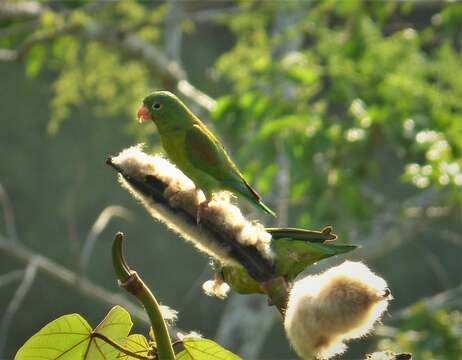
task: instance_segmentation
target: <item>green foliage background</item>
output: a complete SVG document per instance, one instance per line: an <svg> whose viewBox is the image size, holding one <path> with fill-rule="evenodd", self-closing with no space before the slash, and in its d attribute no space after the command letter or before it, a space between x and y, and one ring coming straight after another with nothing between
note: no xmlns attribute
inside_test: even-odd
<svg viewBox="0 0 462 360"><path fill-rule="evenodd" d="M218 101L209 114L187 99L222 138L248 179L259 189L273 208L287 209L287 225L318 229L330 223L343 241L363 244L363 250L356 253L387 279L396 299L384 324L397 328L395 335L383 338L378 345L402 351L417 351L423 359L454 359L461 355L461 328L445 318L460 318L460 302L447 309L444 303L432 308L422 307L414 320L393 319L394 312L431 295L461 284L462 204L462 59L461 55L462 5L456 2L268 1L177 1L174 16L168 12L172 2L147 2L127 1L94 3L85 1L41 2L42 10L34 19L0 18L0 48L21 49L22 44L32 44L19 62L0 62L0 181L9 193L15 212L21 242L70 268L75 268L83 240L96 217L106 205L121 204L136 214L133 222L113 221L96 244L88 277L107 288L116 288L109 258L110 239L116 230L123 230L131 240L129 256L162 301L180 311L180 327L198 330L213 339L225 303L201 295L207 260L154 222L117 185L112 172L104 164L105 157L142 140L155 150L161 149L153 125L137 126L134 115L142 97L152 89L168 89L176 92L176 81L116 43L134 35L178 60L190 82ZM95 321L107 311L43 276L38 279L9 332L7 355L11 353L42 325L64 313L78 312ZM269 335L260 358L279 359L293 357L278 326ZM375 341L361 343L345 356L352 359L377 347ZM0 273L22 266L1 253ZM1 287L0 309L7 305L15 286ZM94 36L84 30L100 25L105 36ZM5 31L34 21L34 26L12 33ZM168 48L180 33L182 42L173 52ZM421 339L442 339L437 344Z"/></svg>

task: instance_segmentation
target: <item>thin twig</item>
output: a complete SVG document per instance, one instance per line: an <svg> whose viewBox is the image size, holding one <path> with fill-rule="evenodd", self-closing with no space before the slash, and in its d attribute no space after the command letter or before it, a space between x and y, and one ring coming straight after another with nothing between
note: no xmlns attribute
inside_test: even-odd
<svg viewBox="0 0 462 360"><path fill-rule="evenodd" d="M258 353L264 345L268 328L273 329L276 318L263 297L234 294L228 299L225 311L222 314L215 338L218 343L227 348L239 349L236 351L245 359L259 359ZM259 331L265 331L265 336L260 336Z"/></svg>
<svg viewBox="0 0 462 360"><path fill-rule="evenodd" d="M363 234L353 234L350 238L356 238L355 242L361 245L365 245L354 254L353 258L372 260L382 258L411 239L416 237L428 227L428 221L422 221L424 216L419 216L411 217L406 215L406 209L411 207L422 208L429 206L437 200L440 194L430 187L429 189L421 192L414 197L407 199L404 204L390 204L384 212L376 215L376 220L372 225L372 233L368 234L367 238L361 238ZM401 217L396 215L401 213Z"/></svg>
<svg viewBox="0 0 462 360"><path fill-rule="evenodd" d="M0 275L0 287L6 286L13 282L18 281L23 278L24 274L24 270L14 270L2 275Z"/></svg>
<svg viewBox="0 0 462 360"><path fill-rule="evenodd" d="M167 14L165 18L164 45L166 55L172 60L181 65L181 51L182 35L181 23L183 20L183 8L182 4L180 0L168 0L167 4L168 8Z"/></svg>
<svg viewBox="0 0 462 360"><path fill-rule="evenodd" d="M0 61L8 61L6 62L16 61L18 57L17 51L9 49L0 48Z"/></svg>
<svg viewBox="0 0 462 360"><path fill-rule="evenodd" d="M0 185L0 203L2 204L4 215L6 231L7 237L13 241L13 242L17 242L18 240L17 230L15 220L13 209L8 195L5 189L1 183Z"/></svg>
<svg viewBox="0 0 462 360"><path fill-rule="evenodd" d="M77 274L59 264L20 245L12 245L12 243L0 235L0 251L27 263L35 258L38 262L37 267L48 275L84 295L100 303L108 305L121 305L134 317L146 323L149 323L147 316L141 308L117 293L111 292L103 288L84 278L82 278ZM167 309L164 314L167 316Z"/></svg>
<svg viewBox="0 0 462 360"><path fill-rule="evenodd" d="M445 268L442 262L434 252L429 250L427 247L420 245L422 244L418 244L412 243L413 247L416 249L416 253L420 252L423 256L424 259L426 259L430 269L432 270L436 278L437 278L442 289L446 289L450 287L451 283L448 272Z"/></svg>
<svg viewBox="0 0 462 360"><path fill-rule="evenodd" d="M24 273L23 279L7 307L2 319L0 327L0 357L2 356L7 340L8 334L8 330L12 320L17 311L21 306L35 279L38 267L38 258L34 258L29 263Z"/></svg>
<svg viewBox="0 0 462 360"><path fill-rule="evenodd" d="M206 22L211 20L215 20L221 18L229 17L231 15L235 15L243 10L238 6L230 6L232 7L227 7L211 9L202 10L193 12L187 14L188 18L195 22Z"/></svg>
<svg viewBox="0 0 462 360"><path fill-rule="evenodd" d="M433 310L438 309L444 307L462 307L462 282L459 285L455 287L441 292L429 297L419 300L419 302L429 310ZM393 322L398 321L407 317L410 315L410 307L406 307L406 308L396 311L391 321Z"/></svg>
<svg viewBox="0 0 462 360"><path fill-rule="evenodd" d="M5 28L0 29L0 38L5 38L11 36L19 35L25 33L29 33L33 31L40 25L40 21L39 21L35 19L30 21L21 23L16 23L12 25Z"/></svg>
<svg viewBox="0 0 462 360"><path fill-rule="evenodd" d="M97 332L92 332L91 337L98 338L107 343L116 349L125 354L130 356L131 357L143 360L150 360L155 358L151 356L146 356L135 353L127 349L120 345L116 342L102 334Z"/></svg>
<svg viewBox="0 0 462 360"><path fill-rule="evenodd" d="M289 203L290 177L290 161L287 154L287 150L285 145L285 141L283 137L279 137L276 142L278 171L276 179L277 189L277 194L278 194L276 211L278 216L276 220L278 227L285 227L288 225L289 209Z"/></svg>
<svg viewBox="0 0 462 360"><path fill-rule="evenodd" d="M83 246L80 257L79 262L79 271L83 276L86 272L91 255L95 244L98 238L102 232L107 226L112 218L118 217L122 219L129 220L132 218L132 214L125 208L121 206L113 205L105 208L99 215L97 219L92 226L88 234Z"/></svg>

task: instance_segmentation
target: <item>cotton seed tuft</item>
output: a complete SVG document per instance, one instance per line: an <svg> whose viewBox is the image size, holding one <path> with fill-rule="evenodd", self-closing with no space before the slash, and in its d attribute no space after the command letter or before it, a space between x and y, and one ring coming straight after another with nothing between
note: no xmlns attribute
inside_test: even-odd
<svg viewBox="0 0 462 360"><path fill-rule="evenodd" d="M260 272L265 275L272 266L273 254L271 247L271 236L262 225L247 220L242 214L239 208L231 203L232 195L227 192L220 192L215 194L207 207L200 210L201 227L190 219L195 219L200 205L205 199L204 194L196 188L193 182L171 163L160 155L149 156L141 150L141 144L124 150L117 156L110 159L110 163L116 166L118 170L124 174L119 176L120 184L143 204L150 214L187 240L192 242L198 249L216 258L225 264L239 264L245 266L241 260L249 255L239 258L239 252L246 251L245 247L253 247L257 250L256 254L260 259L253 258L252 263L262 264L265 270ZM145 187L156 186L161 190L161 199L156 200L133 185L133 181ZM221 239L217 239L217 233Z"/></svg>
<svg viewBox="0 0 462 360"><path fill-rule="evenodd" d="M200 339L204 337L199 333L194 331L191 331L187 333L177 332L176 335L178 339L178 340L182 341L186 339Z"/></svg>
<svg viewBox="0 0 462 360"><path fill-rule="evenodd" d="M212 280L209 280L203 283L202 287L205 294L209 296L214 296L220 299L225 299L227 296L230 290L230 286L225 282L221 279L216 279Z"/></svg>
<svg viewBox="0 0 462 360"><path fill-rule="evenodd" d="M290 294L284 322L287 337L295 350L303 359L328 359L345 351L346 347L344 341L361 337L369 333L387 307L391 297L385 280L375 274L366 266L359 262L351 262L347 261L318 275L311 275L295 282Z"/></svg>

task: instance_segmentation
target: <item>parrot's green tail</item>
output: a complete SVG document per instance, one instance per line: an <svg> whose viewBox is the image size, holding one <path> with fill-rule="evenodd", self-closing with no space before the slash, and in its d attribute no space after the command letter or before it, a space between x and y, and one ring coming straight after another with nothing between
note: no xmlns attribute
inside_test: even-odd
<svg viewBox="0 0 462 360"><path fill-rule="evenodd" d="M275 218L277 217L275 212L262 202L261 198L256 192L253 192L250 194L246 192L246 193L241 192L254 206L261 209ZM254 196L254 193L258 195L258 198Z"/></svg>
<svg viewBox="0 0 462 360"><path fill-rule="evenodd" d="M255 201L255 199L252 199L252 203L256 204L256 205L267 213L271 215L276 218L277 217L275 212L272 210L261 201Z"/></svg>
<svg viewBox="0 0 462 360"><path fill-rule="evenodd" d="M223 182L231 189L236 191L241 194L247 199L254 205L269 214L276 218L276 213L263 203L260 195L248 184L244 178L239 178L238 180L232 179L234 180L224 180Z"/></svg>

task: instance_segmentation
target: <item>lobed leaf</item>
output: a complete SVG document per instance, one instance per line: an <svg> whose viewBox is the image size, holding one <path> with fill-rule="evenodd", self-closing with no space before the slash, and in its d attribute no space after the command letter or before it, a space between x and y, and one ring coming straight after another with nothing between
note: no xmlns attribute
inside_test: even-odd
<svg viewBox="0 0 462 360"><path fill-rule="evenodd" d="M60 358L60 360L75 359L85 359L87 350L91 339L91 327L84 318L77 314L70 314L62 316L46 325L37 333L28 340L18 351L14 359L17 360L43 360Z"/></svg>
<svg viewBox="0 0 462 360"><path fill-rule="evenodd" d="M241 359L240 357L230 351L225 349L218 344L213 341L208 339L198 338L187 338L183 340L183 345L185 349L175 356L177 360L237 360Z"/></svg>
<svg viewBox="0 0 462 360"><path fill-rule="evenodd" d="M127 337L133 325L131 318L128 312L119 305L113 307L97 327L93 331L101 334L107 337L121 345L124 345ZM116 359L119 353L119 351L112 346L101 339L93 338L89 345L86 359Z"/></svg>
<svg viewBox="0 0 462 360"><path fill-rule="evenodd" d="M126 338L124 348L136 354L146 356L148 355L150 348L147 339L143 335L139 334L132 334ZM120 353L117 359L128 360L137 359L127 354Z"/></svg>
<svg viewBox="0 0 462 360"><path fill-rule="evenodd" d="M331 232L331 228L327 227L321 231L315 231L292 228L267 228L267 231L271 233L273 237L271 245L275 255L276 275L285 277L289 282L295 279L298 274L303 271L309 266L323 259L352 251L356 249L357 245L338 244L326 243L326 241L331 241L337 239L336 235ZM252 278L244 268L231 266L224 266L221 271L224 281L229 284L232 289L238 293L243 294L264 293L259 282Z"/></svg>
<svg viewBox="0 0 462 360"><path fill-rule="evenodd" d="M56 359L65 360L96 360L101 359L106 360L117 359L119 351L107 343L102 340L91 336L95 333L99 333L107 337L121 345L123 345L130 330L133 325L130 316L126 310L119 306L114 306L103 320L93 331L88 323L83 317L78 314L71 314L62 316L46 325L37 333L30 338L18 351L14 359L19 360L52 360Z"/></svg>

